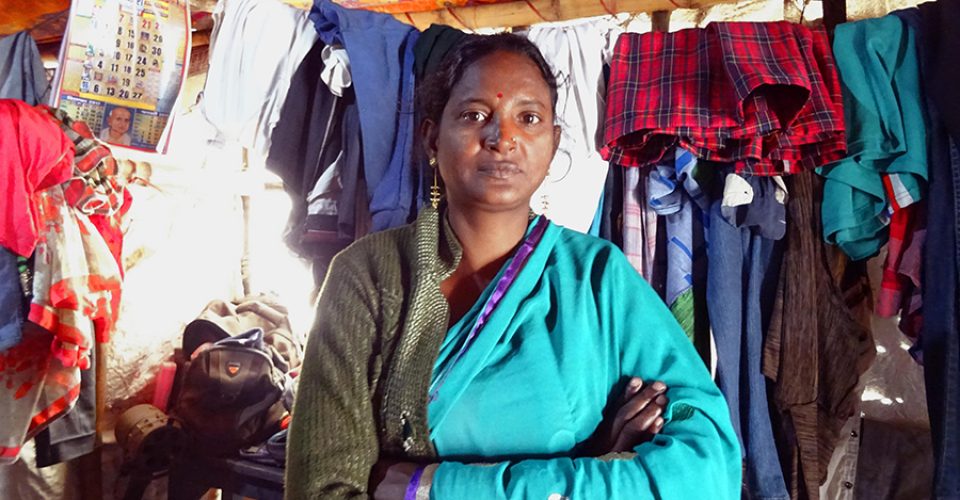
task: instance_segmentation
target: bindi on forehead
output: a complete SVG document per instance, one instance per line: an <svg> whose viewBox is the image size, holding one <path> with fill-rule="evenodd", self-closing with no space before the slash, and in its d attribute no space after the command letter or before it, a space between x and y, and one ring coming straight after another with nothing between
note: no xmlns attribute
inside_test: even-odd
<svg viewBox="0 0 960 500"><path fill-rule="evenodd" d="M496 95L498 99L502 99L503 95L503 93L502 92L498 92Z"/></svg>

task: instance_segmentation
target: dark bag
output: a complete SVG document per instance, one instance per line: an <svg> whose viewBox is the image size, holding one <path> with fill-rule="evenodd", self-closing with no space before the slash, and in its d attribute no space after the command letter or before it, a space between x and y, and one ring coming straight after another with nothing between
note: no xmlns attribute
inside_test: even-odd
<svg viewBox="0 0 960 500"><path fill-rule="evenodd" d="M234 454L241 448L262 442L279 430L279 424L284 412L281 396L286 378L284 371L276 366L283 361L271 346L265 345L263 331L259 328L214 342L198 343L191 333L199 330L187 327L184 334L184 346L197 346L195 351L184 350L184 355L192 358L185 364L177 401L172 413L191 436L191 441L198 453L220 456Z"/></svg>

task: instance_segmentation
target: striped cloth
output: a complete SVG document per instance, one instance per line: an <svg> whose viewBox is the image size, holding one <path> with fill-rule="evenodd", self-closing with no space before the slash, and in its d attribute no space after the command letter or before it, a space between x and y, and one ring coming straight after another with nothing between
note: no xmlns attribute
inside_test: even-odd
<svg viewBox="0 0 960 500"><path fill-rule="evenodd" d="M622 229L623 233L623 250L628 260L643 278L657 289L655 276L658 216L647 204L646 183L642 180L646 175L645 169L624 168L623 172L624 176L623 217ZM623 168L615 164L612 168Z"/></svg>
<svg viewBox="0 0 960 500"><path fill-rule="evenodd" d="M926 202L920 202L896 210L892 215L889 227L889 238L880 287L875 308L876 315L883 317L900 316L899 329L915 343L919 338L922 328L922 299L921 280L923 247L926 235Z"/></svg>
<svg viewBox="0 0 960 500"><path fill-rule="evenodd" d="M733 163L737 172L755 175L776 175L810 169L845 156L843 111L839 84L825 31L784 22L767 23L713 23L704 29L692 29L669 33L625 33L619 37L611 64L602 156L624 166L642 166L657 162L677 143L700 159Z"/></svg>

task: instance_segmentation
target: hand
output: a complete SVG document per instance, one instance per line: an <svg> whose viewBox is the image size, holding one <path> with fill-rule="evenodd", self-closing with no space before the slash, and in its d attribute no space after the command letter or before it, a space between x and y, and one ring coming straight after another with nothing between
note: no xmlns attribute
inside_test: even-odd
<svg viewBox="0 0 960 500"><path fill-rule="evenodd" d="M382 459L374 468L371 477L371 482L374 500L403 500L410 481L414 473L420 465L415 463L407 462L398 462L387 459Z"/></svg>
<svg viewBox="0 0 960 500"><path fill-rule="evenodd" d="M598 456L610 453L632 451L635 446L650 440L661 431L664 424L663 413L668 403L665 384L658 381L645 385L641 379L634 377L628 383L615 412L604 420L591 440L588 451L591 455Z"/></svg>

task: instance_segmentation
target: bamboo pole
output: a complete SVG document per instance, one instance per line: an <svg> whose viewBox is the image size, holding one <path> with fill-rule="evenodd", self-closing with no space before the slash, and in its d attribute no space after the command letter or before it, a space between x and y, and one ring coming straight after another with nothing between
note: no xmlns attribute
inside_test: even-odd
<svg viewBox="0 0 960 500"><path fill-rule="evenodd" d="M734 3L738 0L524 0L518 1L479 5L467 7L449 7L440 10L392 14L399 20L423 30L433 23L447 25L461 29L472 30L491 27L515 27L547 22L563 21L581 18L628 13L667 11L683 8L696 9L722 3ZM312 0L281 0L298 8L309 9Z"/></svg>
<svg viewBox="0 0 960 500"><path fill-rule="evenodd" d="M510 27L624 13L670 11L680 8L701 8L720 3L732 3L737 0L525 0L520 1L455 8L426 12L394 14L398 20L411 24L421 30L426 29L431 23L444 24L462 29L470 30L489 27Z"/></svg>

